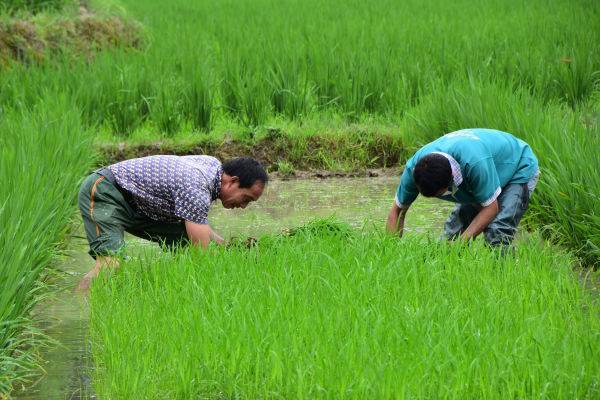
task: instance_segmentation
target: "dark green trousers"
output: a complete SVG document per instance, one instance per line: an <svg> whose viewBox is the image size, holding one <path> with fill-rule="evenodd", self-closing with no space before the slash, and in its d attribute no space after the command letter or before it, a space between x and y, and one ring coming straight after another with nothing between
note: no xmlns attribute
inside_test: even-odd
<svg viewBox="0 0 600 400"><path fill-rule="evenodd" d="M159 243L170 247L189 243L184 222L169 223L152 220L135 209L135 207L126 200L123 195L111 180L115 179L111 176L104 176L98 170L87 177L81 186L78 197L78 203L90 249L89 254L94 258L99 255L104 256L117 254L124 247L124 231L141 238Z"/></svg>

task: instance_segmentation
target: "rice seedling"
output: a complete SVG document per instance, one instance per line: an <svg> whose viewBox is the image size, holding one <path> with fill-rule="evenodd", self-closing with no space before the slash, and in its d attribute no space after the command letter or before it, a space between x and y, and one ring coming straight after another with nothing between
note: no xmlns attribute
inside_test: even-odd
<svg viewBox="0 0 600 400"><path fill-rule="evenodd" d="M599 395L600 358L598 304L579 284L571 268L572 258L534 239L518 247L514 257L502 257L479 242L468 245L442 243L417 235L400 240L376 231L353 232L328 220L295 230L293 235L263 237L252 247L213 248L207 253L190 250L129 261L108 279L102 279L93 287L91 317L96 393L107 398L367 398L500 398L593 398Z"/></svg>

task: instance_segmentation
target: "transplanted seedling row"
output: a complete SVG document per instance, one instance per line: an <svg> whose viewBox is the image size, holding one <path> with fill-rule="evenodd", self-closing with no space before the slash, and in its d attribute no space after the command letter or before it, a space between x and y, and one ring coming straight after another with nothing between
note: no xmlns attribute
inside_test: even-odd
<svg viewBox="0 0 600 400"><path fill-rule="evenodd" d="M441 242L417 235L399 240L379 232L353 230L323 222L277 236L263 237L253 246L235 246L203 252L190 249L156 258L141 258L127 262L109 279L99 280L93 289L91 328L95 364L95 389L102 398L312 398L498 398L595 398L598 394L600 322L597 317L600 308L581 287L571 269L572 258L533 240L521 243L515 253L503 256L479 243L466 244Z"/></svg>

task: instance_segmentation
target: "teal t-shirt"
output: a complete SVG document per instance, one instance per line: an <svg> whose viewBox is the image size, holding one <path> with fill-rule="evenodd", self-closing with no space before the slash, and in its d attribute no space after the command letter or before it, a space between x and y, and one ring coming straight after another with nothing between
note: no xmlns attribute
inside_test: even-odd
<svg viewBox="0 0 600 400"><path fill-rule="evenodd" d="M452 190L453 194L441 196L438 198L459 203L468 203L489 205L506 184L527 183L532 179L538 170L538 161L529 145L525 142L508 133L496 130L478 128L461 130L449 133L422 147L408 160L401 178L396 197L396 201L399 205L408 206L414 201L419 193L413 179L413 170L418 161L425 155L436 152L443 153L453 158L459 167L458 175L462 178L462 182Z"/></svg>

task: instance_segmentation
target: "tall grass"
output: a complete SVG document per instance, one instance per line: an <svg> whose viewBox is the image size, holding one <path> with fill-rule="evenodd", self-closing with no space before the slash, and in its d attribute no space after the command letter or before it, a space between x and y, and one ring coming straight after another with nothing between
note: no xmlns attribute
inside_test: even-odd
<svg viewBox="0 0 600 400"><path fill-rule="evenodd" d="M155 0L134 1L124 0L132 16L146 24L151 39L147 51L136 53L118 51L102 56L93 63L59 70L51 74L29 71L33 91L41 90L49 84L57 84L83 106L86 123L102 122L118 134L129 134L145 120L154 129L169 134L182 122L182 127L192 124L202 130L209 128L208 118L235 118L250 128L262 124L271 116L280 115L293 120L326 110L337 112L354 122L366 114L396 118L440 86L446 86L469 76L484 82L501 82L528 90L544 103L560 100L574 109L597 91L600 67L600 8L596 2L559 0L551 3L540 0L508 5L502 0L487 0L474 4L468 1L382 1L378 2L342 1L247 0L232 2L174 0L168 4ZM8 84L22 73L8 70L2 73L0 84ZM141 102L143 98L156 100L151 114ZM0 104L10 104L14 99L0 94Z"/></svg>
<svg viewBox="0 0 600 400"><path fill-rule="evenodd" d="M0 0L0 12L7 12L14 13L24 11L35 13L46 10L59 10L67 6L72 6L75 4L75 0Z"/></svg>
<svg viewBox="0 0 600 400"><path fill-rule="evenodd" d="M0 213L0 338L0 394L9 392L12 386L27 379L37 364L38 349L31 346L40 340L39 332L32 329L31 318L32 308L44 293L40 291L39 280L45 268L50 265L58 244L72 215L77 183L93 160L88 134L82 124L81 117L71 103L62 96L48 94L40 100L39 104L30 109L2 109L0 121Z"/></svg>
<svg viewBox="0 0 600 400"><path fill-rule="evenodd" d="M262 238L256 248L213 249L209 253L190 251L128 262L109 279L101 279L93 286L91 324L95 370L95 390L101 398L235 398L242 399L275 398L313 399L326 398L498 399L515 398L567 399L598 397L600 388L600 325L598 305L576 280L569 257L534 241L519 247L515 257L501 257L479 243L468 246L431 241L423 237L394 238L375 232L352 233L345 229L300 229L290 238Z"/></svg>

